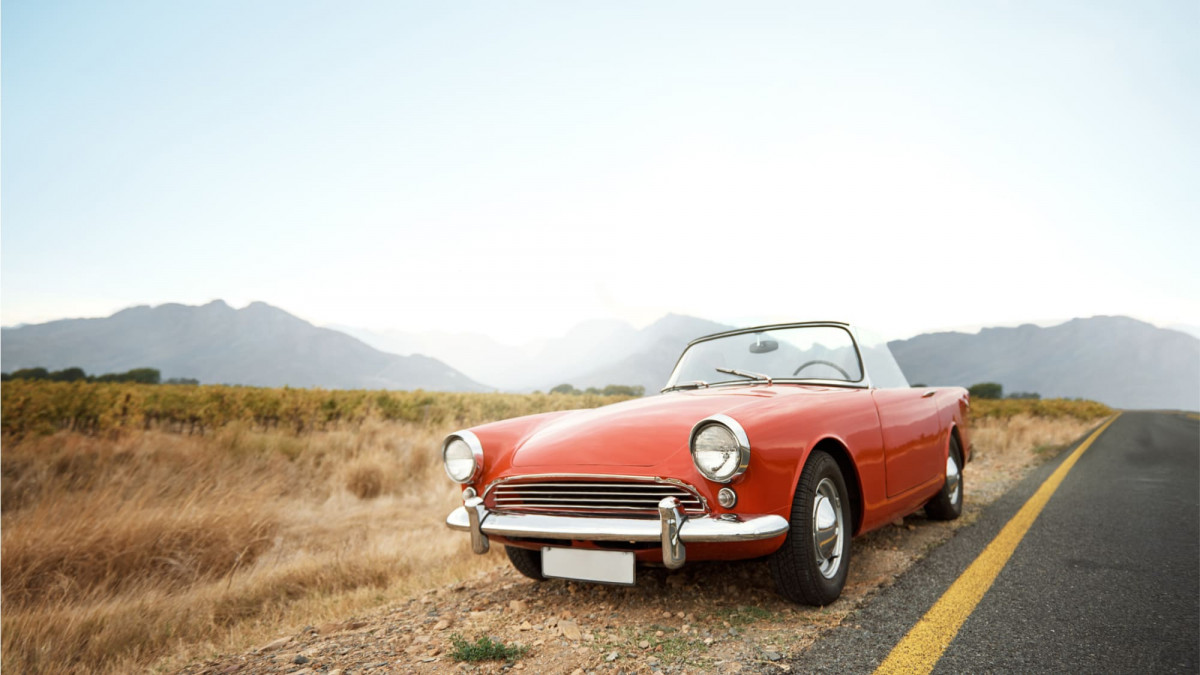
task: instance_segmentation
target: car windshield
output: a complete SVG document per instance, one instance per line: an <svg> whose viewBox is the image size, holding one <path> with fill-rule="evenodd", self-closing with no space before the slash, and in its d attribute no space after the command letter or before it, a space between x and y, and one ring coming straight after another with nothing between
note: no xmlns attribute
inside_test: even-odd
<svg viewBox="0 0 1200 675"><path fill-rule="evenodd" d="M817 325L774 328L767 330L749 331L707 339L693 344L684 352L667 384L668 388L766 380L816 380L854 383L863 381L861 362L852 337L846 327Z"/></svg>

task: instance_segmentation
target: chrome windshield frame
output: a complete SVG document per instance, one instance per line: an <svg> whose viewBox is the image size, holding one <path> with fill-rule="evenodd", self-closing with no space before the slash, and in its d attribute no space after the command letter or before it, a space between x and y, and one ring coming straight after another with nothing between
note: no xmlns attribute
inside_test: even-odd
<svg viewBox="0 0 1200 675"><path fill-rule="evenodd" d="M860 379L852 381L817 378L772 377L770 382L778 384L798 384L839 387L859 389L869 389L872 385L858 343L856 332L850 323L835 321L815 321L762 325L725 331L700 337L690 341L677 359L668 378L668 385L661 390L664 393L678 390L674 385L669 384L674 378L685 354L696 344L738 335L777 330L814 327L835 328L845 331L850 338L861 375ZM761 380L756 382L743 379L707 382L709 388L741 385L764 384Z"/></svg>

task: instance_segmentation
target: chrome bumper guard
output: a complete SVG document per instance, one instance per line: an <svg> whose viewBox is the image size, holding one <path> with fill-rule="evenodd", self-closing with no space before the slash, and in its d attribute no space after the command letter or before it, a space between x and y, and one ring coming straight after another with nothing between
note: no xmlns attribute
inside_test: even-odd
<svg viewBox="0 0 1200 675"><path fill-rule="evenodd" d="M789 522L779 515L767 515L728 520L709 516L689 517L684 514L676 497L663 498L658 504L659 520L597 517L561 516L538 514L502 514L488 511L480 497L473 497L449 514L445 523L452 529L471 532L472 551L480 555L489 551L488 536L599 541L662 542L664 565L672 570L681 567L686 559L685 542L730 542L766 539L785 534L789 528Z"/></svg>

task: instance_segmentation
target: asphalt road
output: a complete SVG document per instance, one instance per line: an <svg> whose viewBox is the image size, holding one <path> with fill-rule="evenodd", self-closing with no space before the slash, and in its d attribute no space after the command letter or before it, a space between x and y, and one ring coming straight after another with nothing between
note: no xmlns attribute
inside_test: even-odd
<svg viewBox="0 0 1200 675"><path fill-rule="evenodd" d="M1126 411L1079 458L935 666L933 673L997 672L1200 673L1200 423L1195 415ZM871 673L1068 455L1068 449L982 513L980 519L930 555L824 639L790 662L794 672ZM964 475L969 492L970 465Z"/></svg>

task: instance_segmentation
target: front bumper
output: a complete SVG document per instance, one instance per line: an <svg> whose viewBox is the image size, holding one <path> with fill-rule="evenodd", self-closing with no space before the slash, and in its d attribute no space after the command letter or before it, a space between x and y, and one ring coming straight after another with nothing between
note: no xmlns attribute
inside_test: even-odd
<svg viewBox="0 0 1200 675"><path fill-rule="evenodd" d="M682 566L686 559L685 542L734 542L768 539L787 533L790 522L778 515L753 516L730 520L708 516L686 517L677 498L666 497L658 504L659 516L658 520L619 518L564 516L537 514L506 514L488 511L479 497L473 497L449 514L445 523L452 529L471 532L473 552L481 554L489 550L488 536L595 541L661 542L663 547L663 562L668 568L675 569Z"/></svg>

